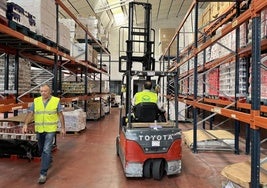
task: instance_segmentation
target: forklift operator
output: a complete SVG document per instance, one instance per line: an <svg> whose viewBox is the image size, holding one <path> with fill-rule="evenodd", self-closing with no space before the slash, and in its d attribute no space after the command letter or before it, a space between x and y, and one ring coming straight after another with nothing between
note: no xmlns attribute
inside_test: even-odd
<svg viewBox="0 0 267 188"><path fill-rule="evenodd" d="M133 99L133 102L134 106L135 106L140 103L145 102L149 102L156 103L156 105L158 101L158 97L156 93L152 91L151 92L152 87L152 83L151 81L147 81L145 82L143 87L144 87L143 91L139 92L136 93Z"/></svg>
<svg viewBox="0 0 267 188"><path fill-rule="evenodd" d="M133 99L133 101L134 107L140 103L147 102L149 102L157 104L158 110L158 121L162 122L166 122L165 114L165 110L162 108L158 102L158 96L157 92L151 91L152 87L152 82L150 81L146 81L143 87L144 87L143 91L139 92L136 93Z"/></svg>

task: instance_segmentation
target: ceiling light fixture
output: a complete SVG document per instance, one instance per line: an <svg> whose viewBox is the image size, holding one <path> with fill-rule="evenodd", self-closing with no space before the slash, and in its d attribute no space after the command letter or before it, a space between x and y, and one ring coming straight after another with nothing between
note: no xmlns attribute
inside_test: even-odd
<svg viewBox="0 0 267 188"><path fill-rule="evenodd" d="M133 0L126 0L122 1L114 0L107 0L108 2L109 3L105 6L98 8L95 9L95 12L98 13L105 11L110 10L117 8L121 8L120 7L128 4L129 3L135 1Z"/></svg>

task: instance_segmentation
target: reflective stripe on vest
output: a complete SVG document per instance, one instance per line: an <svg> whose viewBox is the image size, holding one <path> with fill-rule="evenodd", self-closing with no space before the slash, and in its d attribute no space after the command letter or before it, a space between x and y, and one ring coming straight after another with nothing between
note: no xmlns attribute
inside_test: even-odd
<svg viewBox="0 0 267 188"><path fill-rule="evenodd" d="M46 132L55 132L57 129L58 120L57 109L59 101L59 98L55 97L52 96L45 107L43 102L42 97L37 97L39 98L34 99L34 115L35 127L35 131L39 133Z"/></svg>
<svg viewBox="0 0 267 188"><path fill-rule="evenodd" d="M158 98L156 93L149 91L141 91L143 92L139 92L135 94L135 104L133 105L136 105L142 102L150 102L157 103Z"/></svg>

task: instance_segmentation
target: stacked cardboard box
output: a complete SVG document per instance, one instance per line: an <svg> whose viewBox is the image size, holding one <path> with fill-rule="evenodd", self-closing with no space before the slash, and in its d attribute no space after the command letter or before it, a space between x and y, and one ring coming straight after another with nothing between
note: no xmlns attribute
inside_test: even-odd
<svg viewBox="0 0 267 188"><path fill-rule="evenodd" d="M216 68L208 72L207 77L207 91L208 95L216 97L219 95L219 68Z"/></svg>
<svg viewBox="0 0 267 188"><path fill-rule="evenodd" d="M5 76L4 78L5 73L5 69L6 71L4 64L5 66L5 60L4 58L0 58L0 93L15 93L11 91L14 91L14 70L15 72L14 65L14 61L13 63L11 59L9 65L9 74L8 78L9 80L8 89L10 90L6 91L5 92L4 85L5 81L4 83Z"/></svg>
<svg viewBox="0 0 267 188"><path fill-rule="evenodd" d="M247 45L247 23L242 23L244 24L240 25L240 47L246 47Z"/></svg>
<svg viewBox="0 0 267 188"><path fill-rule="evenodd" d="M15 0L10 0L10 1L15 3L20 6L26 11L28 12L36 18L36 30L37 34L49 39L53 41L56 41L56 5L54 0L32 0L29 4L29 1Z"/></svg>
<svg viewBox="0 0 267 188"><path fill-rule="evenodd" d="M13 21L29 29L34 32L36 32L36 21L35 16L34 16L18 4L9 1L7 4L6 16L8 20Z"/></svg>
<svg viewBox="0 0 267 188"><path fill-rule="evenodd" d="M102 80L100 83L100 80L89 80L88 83L88 87L89 93L100 93L100 86L101 88L101 92L104 93L108 93L109 91L109 86L108 81ZM101 82L101 87L100 85Z"/></svg>
<svg viewBox="0 0 267 188"><path fill-rule="evenodd" d="M197 91L197 95L199 96L203 96L204 92L203 88L204 90L203 85L203 75L201 75L197 77L198 84Z"/></svg>
<svg viewBox="0 0 267 188"><path fill-rule="evenodd" d="M219 80L220 80L219 86L220 90L219 96L226 97L226 96L230 97L234 97L235 95L235 63L233 62L229 63L227 63L220 66L220 76ZM240 66L238 71L239 77L239 91L237 91L237 97L243 97L247 95L246 90L246 72L247 70L246 65L247 63L245 59L240 59Z"/></svg>
<svg viewBox="0 0 267 188"><path fill-rule="evenodd" d="M66 81L62 82L62 89L63 93L68 93L83 94L85 91L85 86L84 82L69 82Z"/></svg>
<svg viewBox="0 0 267 188"><path fill-rule="evenodd" d="M267 70L266 70L262 68L261 69L261 84L260 89L261 87L261 94L260 92L261 99L262 99L266 100L267 98ZM261 59L261 64L264 64L262 65L267 66L267 54L262 54ZM251 97L251 83L252 79L251 76L252 76L251 72L252 66L249 71L250 71L249 86L248 91L249 89L249 97Z"/></svg>
<svg viewBox="0 0 267 188"><path fill-rule="evenodd" d="M1 119L0 120L0 138L3 139L10 139L23 140L27 140L36 141L36 135L34 129L34 124L32 123L29 124L27 129L27 133L22 133L22 127L24 123L25 118L27 114L28 113L21 113L16 116L12 116L7 118Z"/></svg>
<svg viewBox="0 0 267 188"><path fill-rule="evenodd" d="M8 90L6 90L4 89L5 69L4 64L5 66L4 60L2 57L0 60L0 93L13 94L16 92L15 89L15 61L14 57L10 56L9 63L9 72L8 77L9 81L8 86ZM31 86L31 66L30 62L22 58L19 58L19 72L18 79L19 77L18 90L19 94L21 94L25 92L30 90Z"/></svg>
<svg viewBox="0 0 267 188"><path fill-rule="evenodd" d="M267 70L266 70L262 68L261 71L261 98L263 99L267 99ZM261 59L261 63L265 66L267 66L267 54L263 54Z"/></svg>
<svg viewBox="0 0 267 188"><path fill-rule="evenodd" d="M178 117L178 121L185 121L186 119L186 104L182 102L179 101L178 104L179 112ZM174 100L171 100L168 107L166 104L165 110L168 111L169 109L169 119L174 121L175 119L175 104Z"/></svg>
<svg viewBox="0 0 267 188"><path fill-rule="evenodd" d="M96 120L104 116L105 115L105 111L103 106L100 102L99 100L89 100L88 103L87 115L87 119L94 120Z"/></svg>
<svg viewBox="0 0 267 188"><path fill-rule="evenodd" d="M261 16L261 38L266 38L267 36L267 9L266 7L263 11L262 9Z"/></svg>
<svg viewBox="0 0 267 188"><path fill-rule="evenodd" d="M19 65L19 91L18 89L19 94L22 94L30 90L31 88L31 63L27 60L20 58Z"/></svg>
<svg viewBox="0 0 267 188"><path fill-rule="evenodd" d="M59 22L65 25L68 29L70 33L69 36L70 34L70 41L73 42L74 42L75 34L75 21L72 19L65 19L61 18L60 20L59 18Z"/></svg>
<svg viewBox="0 0 267 188"><path fill-rule="evenodd" d="M212 2L208 4L208 5L204 10L200 18L199 19L199 27L205 26L222 14L223 14L226 9L232 5L232 2Z"/></svg>
<svg viewBox="0 0 267 188"><path fill-rule="evenodd" d="M78 60L85 60L85 50L86 44L84 43L72 43L71 46L71 56L77 59ZM92 45L87 44L87 55L88 61L93 62L93 49Z"/></svg>
<svg viewBox="0 0 267 188"><path fill-rule="evenodd" d="M87 18L81 17L78 18L81 23L86 27L87 27L88 31L92 34L94 38L98 39L98 22L97 18L96 18L92 16L91 16ZM85 39L85 31L78 25L76 25L75 37L77 40L81 39Z"/></svg>
<svg viewBox="0 0 267 188"><path fill-rule="evenodd" d="M180 86L180 90L182 94L187 95L188 93L189 88L188 87L188 79L183 79L181 82Z"/></svg>
<svg viewBox="0 0 267 188"><path fill-rule="evenodd" d="M69 28L62 23L59 23L59 45L69 50L71 46L70 33L70 32Z"/></svg>
<svg viewBox="0 0 267 188"><path fill-rule="evenodd" d="M205 26L212 20L211 17L211 13L210 6L207 6L204 10L200 18L199 19L199 27Z"/></svg>
<svg viewBox="0 0 267 188"><path fill-rule="evenodd" d="M248 29L247 31L248 35L247 33L248 40L248 44L251 44L252 40L252 20L250 19L248 23L248 28L247 26Z"/></svg>
<svg viewBox="0 0 267 188"><path fill-rule="evenodd" d="M92 63L96 64L97 66L98 62L98 52L97 51L93 49L92 53L93 51L92 56Z"/></svg>

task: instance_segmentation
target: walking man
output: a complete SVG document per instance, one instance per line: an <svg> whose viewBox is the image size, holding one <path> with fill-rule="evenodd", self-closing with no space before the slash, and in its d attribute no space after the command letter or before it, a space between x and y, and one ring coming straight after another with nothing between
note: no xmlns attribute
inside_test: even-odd
<svg viewBox="0 0 267 188"><path fill-rule="evenodd" d="M41 159L40 176L38 180L38 184L43 184L46 182L48 169L51 164L52 160L52 156L51 152L52 152L53 143L57 129L58 121L60 121L61 125L61 133L63 137L65 133L65 122L60 103L60 99L51 95L51 91L50 87L46 84L45 84L40 87L40 92L41 96L34 99L33 105L29 108L22 130L23 133L27 133L27 126L31 121L34 116L35 130L37 137L39 150L41 155Z"/></svg>

